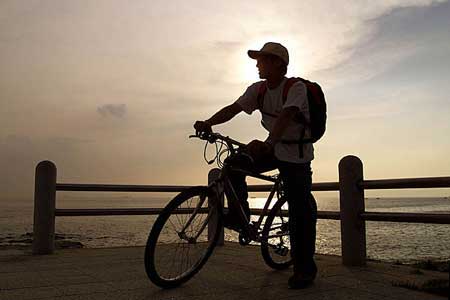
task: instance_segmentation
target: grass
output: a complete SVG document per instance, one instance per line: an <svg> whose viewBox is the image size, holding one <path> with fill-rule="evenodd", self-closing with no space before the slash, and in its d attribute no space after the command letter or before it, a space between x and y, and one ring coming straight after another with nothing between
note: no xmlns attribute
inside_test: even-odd
<svg viewBox="0 0 450 300"><path fill-rule="evenodd" d="M446 261L437 261L428 260L424 261L418 262L412 265L413 266L419 269L435 271L444 272L449 272L449 270L450 262Z"/></svg>
<svg viewBox="0 0 450 300"><path fill-rule="evenodd" d="M411 266L417 269L435 271L448 273L450 268L450 261L439 261L427 260L412 262L402 262L398 260L397 260L393 262L393 265L402 265Z"/></svg>
<svg viewBox="0 0 450 300"><path fill-rule="evenodd" d="M392 285L395 286L406 288L413 290L425 292L441 296L449 296L449 279L431 279L420 283L412 281L398 281L392 282ZM442 261L424 260L419 262L411 263L403 263L399 261L395 261L393 265L407 265L413 267L414 269L410 271L410 274L415 275L425 275L424 270L442 272L449 273L450 261Z"/></svg>
<svg viewBox="0 0 450 300"><path fill-rule="evenodd" d="M441 296L448 296L449 294L449 281L444 279L430 279L432 280L428 280L421 284L418 284L414 282L406 281L392 282L392 285L395 286L401 287L413 290L425 292Z"/></svg>

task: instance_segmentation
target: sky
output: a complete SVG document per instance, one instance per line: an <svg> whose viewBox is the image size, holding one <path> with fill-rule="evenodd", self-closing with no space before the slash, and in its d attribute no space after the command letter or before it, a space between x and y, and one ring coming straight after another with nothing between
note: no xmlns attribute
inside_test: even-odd
<svg viewBox="0 0 450 300"><path fill-rule="evenodd" d="M0 5L0 182L0 202L15 199L32 199L34 187L34 168L40 160L52 160L58 167L58 182L89 183L190 185L205 183L209 167L203 160L203 142L188 139L194 121L206 119L219 109L235 101L251 83L258 80L255 62L247 57L247 49L260 49L266 41L281 42L289 49L291 60L287 76L301 76L320 83L325 93L328 106L327 133L315 146L314 182L338 181L338 160L350 154L360 157L364 165L364 177L369 179L442 176L450 176L450 104L448 97L450 93L450 3L446 1L418 0L340 1L117 1L1 0ZM243 113L227 124L218 126L214 129L244 142L265 138L266 132L261 128L259 112L248 116ZM449 189L438 191L450 195Z"/></svg>

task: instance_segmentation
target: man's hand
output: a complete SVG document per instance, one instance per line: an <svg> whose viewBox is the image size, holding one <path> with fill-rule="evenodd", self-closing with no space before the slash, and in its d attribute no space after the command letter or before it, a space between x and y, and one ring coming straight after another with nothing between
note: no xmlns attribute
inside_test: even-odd
<svg viewBox="0 0 450 300"><path fill-rule="evenodd" d="M196 121L194 125L194 129L196 130L196 135L203 134L203 133L207 133L208 134L212 132L212 129L210 123L206 121Z"/></svg>
<svg viewBox="0 0 450 300"><path fill-rule="evenodd" d="M272 145L266 142L264 142L257 140L252 140L247 146L247 150L250 156L256 161L258 161L273 155L274 150Z"/></svg>

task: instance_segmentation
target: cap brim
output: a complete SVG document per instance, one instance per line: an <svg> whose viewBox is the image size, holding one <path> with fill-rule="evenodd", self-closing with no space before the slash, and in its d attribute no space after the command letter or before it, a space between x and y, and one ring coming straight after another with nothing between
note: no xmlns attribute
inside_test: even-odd
<svg viewBox="0 0 450 300"><path fill-rule="evenodd" d="M256 59L262 55L263 55L265 54L261 51L255 50L248 50L248 56L253 59Z"/></svg>

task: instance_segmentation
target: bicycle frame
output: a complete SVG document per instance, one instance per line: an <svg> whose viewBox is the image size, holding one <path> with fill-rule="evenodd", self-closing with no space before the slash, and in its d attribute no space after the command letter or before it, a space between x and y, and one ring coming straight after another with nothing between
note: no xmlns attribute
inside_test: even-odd
<svg viewBox="0 0 450 300"><path fill-rule="evenodd" d="M269 208L272 201L281 184L281 179L277 176L268 176L238 168L230 167L224 167L218 179L210 185L215 188L222 186L222 190L217 190L216 193L218 197L217 200L223 194L227 194L228 204L229 206L233 206L238 213L238 217L244 230L252 240L259 242L261 230L260 229L264 216L268 215ZM256 178L274 183L272 188L257 221L251 224L245 213L240 201L234 189L228 176L229 169L230 171L238 172L250 177Z"/></svg>
<svg viewBox="0 0 450 300"><path fill-rule="evenodd" d="M216 200L221 198L225 193L227 196L229 206L233 206L238 213L238 219L240 220L244 234L254 241L260 242L262 230L260 228L262 224L264 216L268 215L269 208L276 192L280 190L281 180L278 176L268 176L227 165L224 165L218 178L207 187L213 191ZM241 202L234 189L228 176L229 171L238 172L250 177L256 178L274 183L263 209L262 210L257 221L250 223L250 221L247 217L241 204ZM205 197L198 202L198 204L188 221L179 234L180 238L184 239L191 243L195 243L197 239L205 228L211 216L210 212L198 233L195 237L188 237L185 232L192 222L196 214L200 212L201 208L205 201ZM245 145L228 137L225 137L216 133L212 133L208 136L203 136L205 137L195 135L189 136L200 138L212 142L218 139L224 141L227 145L231 155L236 155L239 151L233 147L245 148Z"/></svg>

